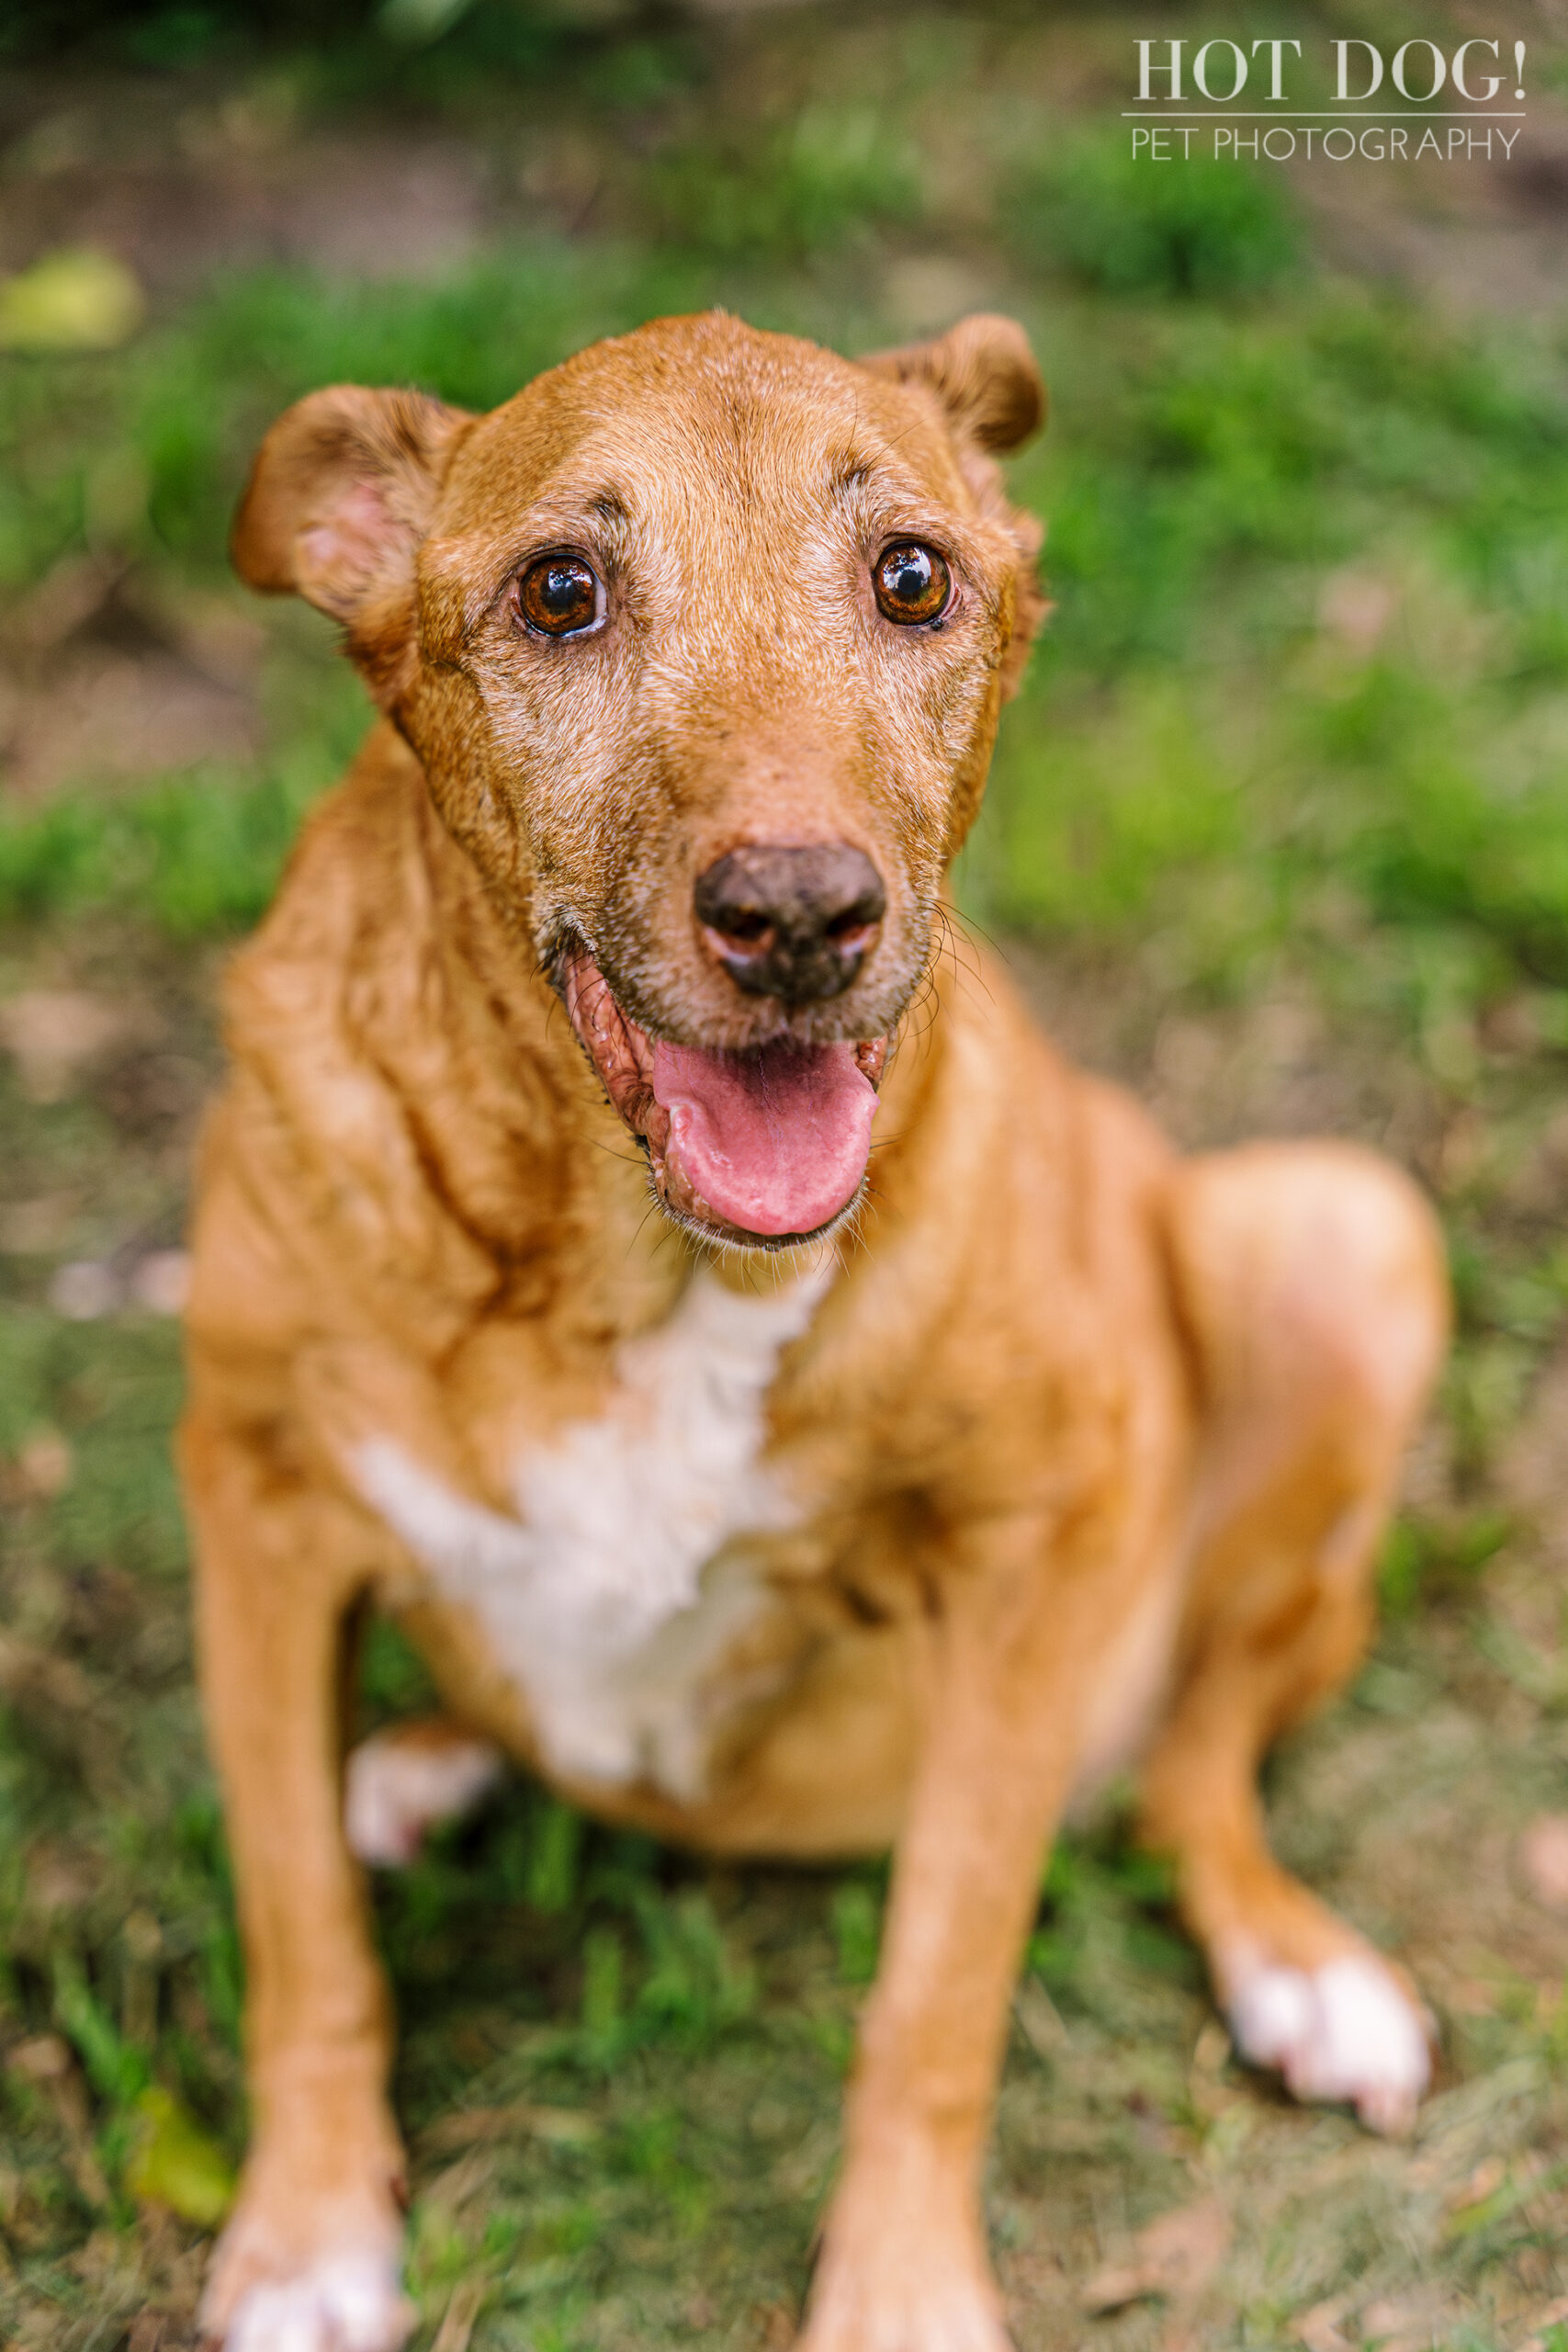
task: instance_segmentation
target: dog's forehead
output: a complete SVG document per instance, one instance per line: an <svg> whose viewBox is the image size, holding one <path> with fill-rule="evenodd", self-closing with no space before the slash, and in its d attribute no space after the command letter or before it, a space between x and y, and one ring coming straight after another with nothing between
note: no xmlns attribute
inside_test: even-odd
<svg viewBox="0 0 1568 2352"><path fill-rule="evenodd" d="M590 348L536 380L479 424L455 464L444 503L443 531L482 529L545 497L646 514L691 513L695 520L733 500L753 515L766 506L818 503L858 485L927 497L961 509L968 504L956 455L936 401L803 340L755 331L716 313L694 320L666 321Z"/></svg>

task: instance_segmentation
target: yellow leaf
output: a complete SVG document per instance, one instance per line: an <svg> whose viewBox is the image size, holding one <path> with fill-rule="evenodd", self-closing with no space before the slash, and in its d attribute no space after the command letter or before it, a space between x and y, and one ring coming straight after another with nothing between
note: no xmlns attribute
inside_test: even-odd
<svg viewBox="0 0 1568 2352"><path fill-rule="evenodd" d="M21 351L112 349L126 342L141 324L146 308L141 288L134 275L114 256L90 249L64 249L44 255L25 271L0 282L0 348Z"/></svg>
<svg viewBox="0 0 1568 2352"><path fill-rule="evenodd" d="M215 2228L232 2202L234 2174L220 2148L164 2087L152 2084L136 2098L136 2133L124 2175L125 2187L138 2201L159 2204L203 2228Z"/></svg>

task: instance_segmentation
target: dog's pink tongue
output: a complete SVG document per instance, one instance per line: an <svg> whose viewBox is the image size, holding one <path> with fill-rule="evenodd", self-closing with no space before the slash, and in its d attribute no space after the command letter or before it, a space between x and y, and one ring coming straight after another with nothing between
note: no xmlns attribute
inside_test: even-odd
<svg viewBox="0 0 1568 2352"><path fill-rule="evenodd" d="M655 1098L671 1113L670 1148L692 1187L728 1225L760 1235L807 1233L830 1220L854 1194L864 1171L878 1099L848 1043L805 1047L783 1044L732 1057L713 1054L660 1040L653 1048L652 1082Z"/></svg>

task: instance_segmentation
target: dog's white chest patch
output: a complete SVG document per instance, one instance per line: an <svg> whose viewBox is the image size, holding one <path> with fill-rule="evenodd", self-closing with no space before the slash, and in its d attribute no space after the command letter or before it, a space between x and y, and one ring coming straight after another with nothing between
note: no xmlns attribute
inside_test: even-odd
<svg viewBox="0 0 1568 2352"><path fill-rule="evenodd" d="M524 1690L547 1758L563 1773L617 1783L645 1773L680 1796L697 1793L705 1759L695 1705L702 1675L757 1608L759 1596L740 1563L719 1557L737 1536L787 1526L796 1514L790 1498L762 1460L766 1401L783 1349L804 1333L832 1274L825 1265L773 1295L740 1295L699 1272L665 1324L621 1347L610 1404L599 1419L567 1425L548 1446L525 1452L514 1469L515 1519L460 1495L390 1439L371 1439L355 1449L350 1464L360 1491L421 1560L443 1591L481 1617L504 1672Z"/></svg>

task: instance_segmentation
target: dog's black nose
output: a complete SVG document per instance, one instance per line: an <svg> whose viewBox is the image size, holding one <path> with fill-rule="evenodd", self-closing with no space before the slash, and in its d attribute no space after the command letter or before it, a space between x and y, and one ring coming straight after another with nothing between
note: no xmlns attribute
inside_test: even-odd
<svg viewBox="0 0 1568 2352"><path fill-rule="evenodd" d="M728 853L698 878L694 891L695 911L718 958L742 990L795 1004L829 999L852 985L875 939L886 908L886 890L875 867L863 853L842 842L796 847L748 845Z"/></svg>

